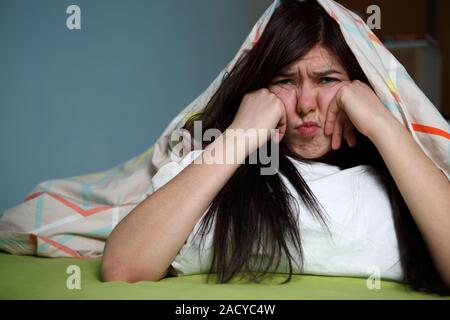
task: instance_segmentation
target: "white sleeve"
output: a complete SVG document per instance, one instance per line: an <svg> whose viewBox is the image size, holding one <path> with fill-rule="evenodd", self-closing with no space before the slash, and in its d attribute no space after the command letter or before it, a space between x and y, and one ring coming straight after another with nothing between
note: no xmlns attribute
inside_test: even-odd
<svg viewBox="0 0 450 320"><path fill-rule="evenodd" d="M153 191L156 191L172 179L182 171L186 167L196 159L204 150L193 150L184 157L180 162L172 161L162 166L156 173L152 178Z"/></svg>

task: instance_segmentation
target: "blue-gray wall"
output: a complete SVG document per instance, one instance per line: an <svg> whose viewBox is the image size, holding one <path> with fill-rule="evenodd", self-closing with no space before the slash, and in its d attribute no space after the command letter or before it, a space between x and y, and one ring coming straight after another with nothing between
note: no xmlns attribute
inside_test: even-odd
<svg viewBox="0 0 450 320"><path fill-rule="evenodd" d="M0 0L0 214L6 209L17 204L41 181L100 171L108 169L141 153L154 143L172 118L203 91L233 57L258 18L273 0L174 0L170 1L116 0L41 0L37 1ZM81 30L68 30L66 26L66 9L71 3L81 7Z"/></svg>

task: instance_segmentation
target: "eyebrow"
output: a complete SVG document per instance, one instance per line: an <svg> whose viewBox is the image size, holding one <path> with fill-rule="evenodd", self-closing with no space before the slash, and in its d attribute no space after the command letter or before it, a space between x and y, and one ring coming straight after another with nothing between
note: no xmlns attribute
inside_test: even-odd
<svg viewBox="0 0 450 320"><path fill-rule="evenodd" d="M339 71L334 69L326 69L328 70L313 72L313 75L317 77L323 77L332 74L341 74L343 73ZM291 77L296 75L296 72L288 70L282 70L282 71L278 73L277 77Z"/></svg>

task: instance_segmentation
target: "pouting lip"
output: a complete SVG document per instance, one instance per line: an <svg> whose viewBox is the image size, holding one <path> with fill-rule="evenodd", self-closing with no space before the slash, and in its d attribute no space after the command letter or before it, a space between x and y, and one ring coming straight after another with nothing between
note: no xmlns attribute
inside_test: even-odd
<svg viewBox="0 0 450 320"><path fill-rule="evenodd" d="M294 128L297 129L298 129L302 127L310 127L314 126L319 127L319 124L317 122L313 122L311 121L309 122L305 122L301 124Z"/></svg>

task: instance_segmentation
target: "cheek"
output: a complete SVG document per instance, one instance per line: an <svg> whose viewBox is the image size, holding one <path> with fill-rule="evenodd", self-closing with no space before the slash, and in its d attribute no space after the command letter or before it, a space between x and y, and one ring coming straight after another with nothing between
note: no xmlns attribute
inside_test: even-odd
<svg viewBox="0 0 450 320"><path fill-rule="evenodd" d="M283 102L286 108L291 109L295 107L295 90L287 88L282 87L278 87L280 88L277 88L277 95Z"/></svg>
<svg viewBox="0 0 450 320"><path fill-rule="evenodd" d="M325 116L329 108L330 104L331 101L340 88L340 86L335 86L328 88L324 88L319 91L318 98L318 104L322 115Z"/></svg>
<svg viewBox="0 0 450 320"><path fill-rule="evenodd" d="M294 115L295 115L296 105L295 91L291 90L293 89L282 88L278 91L277 95L282 101L285 107L287 119L288 123L293 114Z"/></svg>

